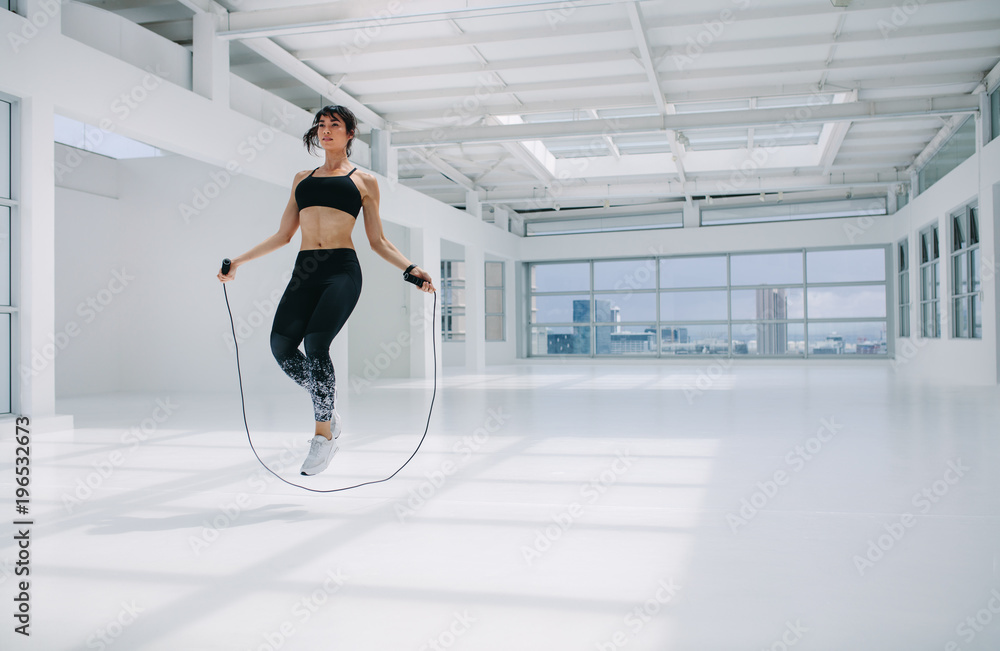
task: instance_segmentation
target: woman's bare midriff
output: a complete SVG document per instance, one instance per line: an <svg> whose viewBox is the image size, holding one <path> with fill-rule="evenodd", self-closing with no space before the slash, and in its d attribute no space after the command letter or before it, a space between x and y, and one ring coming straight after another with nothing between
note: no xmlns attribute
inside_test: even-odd
<svg viewBox="0 0 1000 651"><path fill-rule="evenodd" d="M347 248L354 249L351 234L356 222L355 218L348 213L324 206L312 206L299 211L299 225L301 232L301 250Z"/></svg>

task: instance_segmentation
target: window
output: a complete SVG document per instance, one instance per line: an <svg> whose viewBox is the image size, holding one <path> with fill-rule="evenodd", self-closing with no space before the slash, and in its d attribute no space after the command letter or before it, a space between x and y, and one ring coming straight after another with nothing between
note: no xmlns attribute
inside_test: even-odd
<svg viewBox="0 0 1000 651"><path fill-rule="evenodd" d="M887 201L885 196L877 197L806 203L773 203L777 197L771 195L769 204L752 205L724 208L703 208L701 212L701 226L725 225L747 223L756 223L850 217L887 215Z"/></svg>
<svg viewBox="0 0 1000 651"><path fill-rule="evenodd" d="M978 224L978 206L972 205L951 216L951 255L952 335L957 338L982 338L982 333L979 233Z"/></svg>
<svg viewBox="0 0 1000 651"><path fill-rule="evenodd" d="M441 299L442 341L465 341L465 284L464 261L441 260Z"/></svg>
<svg viewBox="0 0 1000 651"><path fill-rule="evenodd" d="M920 232L919 236L920 266L920 298L921 336L929 338L940 337L939 276L938 260L939 256L939 241L938 226L934 225Z"/></svg>
<svg viewBox="0 0 1000 651"><path fill-rule="evenodd" d="M991 140L1000 136L1000 86L990 94L990 111L991 115L990 119L991 127Z"/></svg>
<svg viewBox="0 0 1000 651"><path fill-rule="evenodd" d="M898 311L899 337L910 337L910 299L909 276L909 264L910 258L908 248L908 239L904 239L897 244L897 268L898 280L897 295L899 299Z"/></svg>
<svg viewBox="0 0 1000 651"><path fill-rule="evenodd" d="M506 340L505 326L504 261L486 261L485 266L485 340L497 342Z"/></svg>
<svg viewBox="0 0 1000 651"><path fill-rule="evenodd" d="M681 256L675 257L529 264L528 272L530 280L529 355L634 356L658 357L688 355L744 356L885 355L887 311L886 247Z"/></svg>
<svg viewBox="0 0 1000 651"><path fill-rule="evenodd" d="M921 193L953 170L976 152L976 129L975 120L971 115L951 136L946 142L927 162L920 170L918 174L918 189Z"/></svg>
<svg viewBox="0 0 1000 651"><path fill-rule="evenodd" d="M12 413L12 334L16 325L15 316L17 309L14 305L12 290L13 223L17 216L18 203L13 171L17 162L14 157L14 129L16 105L0 96L0 413Z"/></svg>

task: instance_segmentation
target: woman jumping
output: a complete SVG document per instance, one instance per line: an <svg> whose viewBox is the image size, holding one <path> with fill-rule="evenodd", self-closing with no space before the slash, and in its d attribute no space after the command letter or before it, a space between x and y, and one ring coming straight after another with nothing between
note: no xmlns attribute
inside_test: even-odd
<svg viewBox="0 0 1000 651"><path fill-rule="evenodd" d="M325 152L325 165L295 174L291 195L276 233L245 253L232 259L229 274L217 274L221 282L233 280L238 267L244 263L267 254L289 243L300 224L302 231L301 247L294 264L292 277L277 306L270 336L271 351L283 371L311 394L315 420L315 432L308 455L301 468L301 475L314 475L326 469L337 449L336 440L341 431L341 420L335 409L335 375L329 351L333 339L343 327L358 301L362 285L361 268L350 236L358 214L363 209L365 231L373 251L398 268L425 281L419 288L426 292L435 292L430 275L409 261L384 235L379 214L379 189L375 176L352 167L348 160L358 124L354 115L347 107L333 105L322 108L316 115L311 128L302 138L309 154L318 146ZM297 348L304 341L305 355Z"/></svg>

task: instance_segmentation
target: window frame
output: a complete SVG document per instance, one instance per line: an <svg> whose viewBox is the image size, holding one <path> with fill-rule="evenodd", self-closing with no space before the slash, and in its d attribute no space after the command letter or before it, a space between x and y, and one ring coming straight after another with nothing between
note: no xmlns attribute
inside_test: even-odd
<svg viewBox="0 0 1000 651"><path fill-rule="evenodd" d="M918 232L919 269L920 333L922 338L941 338L941 322L940 299L941 289L940 266L940 233L939 224L935 221ZM934 296L928 297L924 294L927 287L925 279L926 273L933 273ZM926 259L925 236L933 239L933 257L928 254ZM928 324L933 324L933 328L928 328ZM928 315L934 317L929 320Z"/></svg>
<svg viewBox="0 0 1000 651"><path fill-rule="evenodd" d="M465 274L460 277L455 277L453 263L465 264L464 260L441 259L441 298L440 313L441 325L441 337L443 342L466 342L467 333L464 326L461 330L454 327L457 317L461 317L463 325L467 317L466 310L466 303L455 303L453 291L458 290L467 291Z"/></svg>
<svg viewBox="0 0 1000 651"><path fill-rule="evenodd" d="M484 265L484 315L487 323L491 317L499 318L500 326L500 338L489 338L489 327L484 322L484 341L494 343L507 341L506 316L506 263L502 260L485 260ZM500 312L489 312L489 302L486 296L490 290L500 290ZM499 271L500 285L490 285L488 267L491 264L499 265Z"/></svg>
<svg viewBox="0 0 1000 651"><path fill-rule="evenodd" d="M896 243L896 264L898 320L897 336L903 338L909 338L911 334L910 314L912 302L909 281L910 283L911 254L909 247L909 238L906 237Z"/></svg>
<svg viewBox="0 0 1000 651"><path fill-rule="evenodd" d="M528 338L527 357L545 357L650 358L702 357L801 359L824 355L810 352L809 325L873 322L882 324L882 350L872 354L856 353L841 354L837 357L887 358L893 348L891 258L890 244L875 246L843 246L724 252L708 252L668 256L652 256L528 261L524 263L525 275L525 318L522 323ZM777 287L762 285L732 285L732 257L742 255L796 253L801 257L802 282L780 285L802 289L802 317L771 319L733 319L732 292L736 290L754 290ZM655 319L649 323L642 321L617 321L614 325L651 327L656 341L649 353L597 353L597 328L607 323L595 322L595 301L604 295L650 293L655 295ZM885 260L882 281L807 282L808 253L825 251L881 249ZM810 289L847 286L876 286L885 289L884 317L808 317L808 293ZM721 320L662 320L661 297L666 293L712 290L726 291L726 318ZM687 258L725 257L726 284L682 288L661 286L660 261ZM618 290L595 290L594 273L595 263L631 261L637 264L650 259L655 263L655 282L652 288ZM737 328L752 328L759 332L761 327L780 330L786 334L794 329L801 333L802 351L777 354L735 353L733 335ZM550 265L587 264L590 278L589 289L548 291L539 291L532 287L532 267ZM588 297L590 302L589 321L535 322L535 297L560 296ZM535 352L538 335L535 330L544 328L587 328L589 333L589 352L557 353ZM726 340L716 347L710 340L701 352L668 352L661 334L667 329L680 330L713 326L722 328Z"/></svg>
<svg viewBox="0 0 1000 651"><path fill-rule="evenodd" d="M951 323L951 337L958 339L982 339L982 324L977 332L975 325L976 315L982 315L982 289L979 260L980 260L979 213L977 202L973 202L949 215L949 271L950 275L949 290L949 300ZM958 286L962 276L959 272L960 266L965 275L967 287L963 293ZM964 231L964 241L959 243L956 237L956 225ZM967 322L960 317L962 303L965 303ZM975 233L975 243L970 242Z"/></svg>
<svg viewBox="0 0 1000 651"><path fill-rule="evenodd" d="M14 370L21 367L20 342L20 329L21 325L20 310L21 297L20 286L20 246L21 236L20 219L21 143L20 139L21 111L22 105L19 98L0 92L0 100L10 105L10 116L8 142L10 198L0 198L0 204L9 208L10 235L7 244L9 248L9 267L8 272L10 305L0 305L0 314L9 314L9 337L6 341L0 340L0 346L6 346L8 350L9 368L0 370L8 373L8 411L0 411L0 415L19 413L21 408L19 397L21 378Z"/></svg>

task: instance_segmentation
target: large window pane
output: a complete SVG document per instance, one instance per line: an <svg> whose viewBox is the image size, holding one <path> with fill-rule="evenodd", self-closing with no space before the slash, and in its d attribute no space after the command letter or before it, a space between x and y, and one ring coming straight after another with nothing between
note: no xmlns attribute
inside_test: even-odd
<svg viewBox="0 0 1000 651"><path fill-rule="evenodd" d="M588 294L578 294L574 295L542 296L533 296L533 323L551 323L590 322L590 298Z"/></svg>
<svg viewBox="0 0 1000 651"><path fill-rule="evenodd" d="M732 318L736 320L758 320L796 318L804 318L803 295L803 289L793 287L791 288L767 288L732 291Z"/></svg>
<svg viewBox="0 0 1000 651"><path fill-rule="evenodd" d="M833 323L809 322L809 355L886 354L886 323L877 322L843 322Z"/></svg>
<svg viewBox="0 0 1000 651"><path fill-rule="evenodd" d="M874 286L826 287L816 288L810 287L808 291L808 318L886 317L886 306L885 285Z"/></svg>
<svg viewBox="0 0 1000 651"><path fill-rule="evenodd" d="M11 413L11 408L11 314L0 314L0 413Z"/></svg>
<svg viewBox="0 0 1000 651"><path fill-rule="evenodd" d="M719 354L726 355L729 349L728 328L727 324L685 325L661 324L660 333L661 353L665 355Z"/></svg>
<svg viewBox="0 0 1000 651"><path fill-rule="evenodd" d="M11 104L0 100L0 197L11 199Z"/></svg>
<svg viewBox="0 0 1000 651"><path fill-rule="evenodd" d="M656 317L656 294L651 292L643 293L611 294L595 294L595 322L601 322L605 323L623 321L627 322L644 321L654 321Z"/></svg>
<svg viewBox="0 0 1000 651"><path fill-rule="evenodd" d="M921 300L933 300L938 298L937 265L930 265L922 268L921 267L922 290Z"/></svg>
<svg viewBox="0 0 1000 651"><path fill-rule="evenodd" d="M799 251L789 253L781 253L741 255L732 255L731 260L732 285L777 285L802 283L802 255Z"/></svg>
<svg viewBox="0 0 1000 651"><path fill-rule="evenodd" d="M503 274L504 262L487 261L485 264L485 285L489 287L502 287L504 283Z"/></svg>
<svg viewBox="0 0 1000 651"><path fill-rule="evenodd" d="M568 291L588 291L590 287L590 263L570 263L568 264L538 264L532 265L532 290L539 292Z"/></svg>
<svg viewBox="0 0 1000 651"><path fill-rule="evenodd" d="M655 324L645 325L613 326L597 326L595 345L597 355L654 355L657 351L656 331Z"/></svg>
<svg viewBox="0 0 1000 651"><path fill-rule="evenodd" d="M807 279L809 283L856 282L885 280L885 260L884 249L863 249L824 251L807 251Z"/></svg>
<svg viewBox="0 0 1000 651"><path fill-rule="evenodd" d="M493 314L503 313L503 289L488 289L485 290L486 313Z"/></svg>
<svg viewBox="0 0 1000 651"><path fill-rule="evenodd" d="M679 291L661 293L660 304L660 317L662 321L686 321L727 320L728 316L725 291Z"/></svg>
<svg viewBox="0 0 1000 651"><path fill-rule="evenodd" d="M952 275L953 281L953 293L958 294L965 294L969 292L969 265L967 253L960 253L952 257L953 263Z"/></svg>
<svg viewBox="0 0 1000 651"><path fill-rule="evenodd" d="M734 355L757 355L761 356L784 355L798 356L804 354L804 324L800 323L749 323L733 324L732 328L733 348Z"/></svg>
<svg viewBox="0 0 1000 651"><path fill-rule="evenodd" d="M975 338L982 338L982 314L981 301L979 295L976 294L972 296L972 314L970 318L972 325L972 336Z"/></svg>
<svg viewBox="0 0 1000 651"><path fill-rule="evenodd" d="M531 332L531 354L539 356L550 355L590 355L590 327L559 326L557 327L549 326L547 327L532 327Z"/></svg>
<svg viewBox="0 0 1000 651"><path fill-rule="evenodd" d="M498 315L485 315L485 321L486 341L502 341L505 339L504 334L504 326L503 317Z"/></svg>
<svg viewBox="0 0 1000 651"><path fill-rule="evenodd" d="M919 192L923 192L975 153L976 149L975 137L976 133L975 119L970 116L952 135L949 139L931 158L918 173Z"/></svg>
<svg viewBox="0 0 1000 651"><path fill-rule="evenodd" d="M953 313L955 316L955 321L953 335L956 337L961 337L966 338L970 336L970 317L969 310L970 302L967 297L953 299Z"/></svg>
<svg viewBox="0 0 1000 651"><path fill-rule="evenodd" d="M10 216L11 212L10 208L6 206L0 206L0 305L10 306L11 302L11 268L10 264L11 242ZM0 341L0 346L4 345L1 339Z"/></svg>
<svg viewBox="0 0 1000 651"><path fill-rule="evenodd" d="M654 259L644 260L606 261L594 261L594 290L603 290L655 289L655 277L656 263Z"/></svg>
<svg viewBox="0 0 1000 651"><path fill-rule="evenodd" d="M689 257L664 259L660 260L660 288L676 288L726 286L727 282L726 258L721 255L711 257Z"/></svg>
<svg viewBox="0 0 1000 651"><path fill-rule="evenodd" d="M970 250L971 258L969 271L971 276L970 281L971 287L970 291L975 292L979 291L981 289L980 276L980 250L978 247Z"/></svg>
<svg viewBox="0 0 1000 651"><path fill-rule="evenodd" d="M991 140L1000 136L1000 87L998 87L990 95L991 131Z"/></svg>

